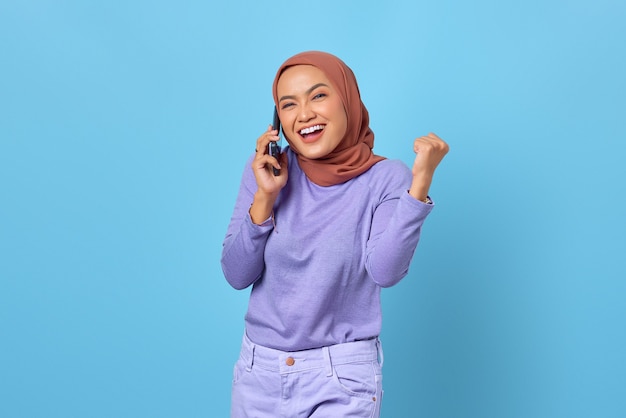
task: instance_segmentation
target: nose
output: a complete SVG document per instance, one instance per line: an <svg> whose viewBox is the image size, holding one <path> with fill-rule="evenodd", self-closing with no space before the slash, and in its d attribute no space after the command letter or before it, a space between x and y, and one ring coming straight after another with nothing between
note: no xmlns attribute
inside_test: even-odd
<svg viewBox="0 0 626 418"><path fill-rule="evenodd" d="M309 104L303 104L300 108L300 110L298 116L299 122L306 122L314 118L315 117L315 113Z"/></svg>

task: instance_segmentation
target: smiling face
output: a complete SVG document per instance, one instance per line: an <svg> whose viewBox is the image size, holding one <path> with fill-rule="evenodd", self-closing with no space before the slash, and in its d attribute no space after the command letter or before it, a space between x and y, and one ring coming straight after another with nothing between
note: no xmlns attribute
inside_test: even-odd
<svg viewBox="0 0 626 418"><path fill-rule="evenodd" d="M276 86L279 116L285 134L297 151L303 156L310 159L318 159L326 156L336 149L346 134L347 128L347 116L340 96L324 73L316 67L309 65L296 65L286 69L281 75Z"/></svg>

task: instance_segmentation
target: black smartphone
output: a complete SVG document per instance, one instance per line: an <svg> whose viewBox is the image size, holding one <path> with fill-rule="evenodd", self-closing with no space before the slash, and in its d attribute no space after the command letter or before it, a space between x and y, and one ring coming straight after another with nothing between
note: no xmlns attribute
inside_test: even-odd
<svg viewBox="0 0 626 418"><path fill-rule="evenodd" d="M276 141L271 141L268 146L269 148L269 154L277 159L279 159L281 151L281 147ZM272 128L278 131L279 138L281 134L281 127L276 106L274 108L274 112ZM272 166L273 174L276 176L280 175L280 170Z"/></svg>

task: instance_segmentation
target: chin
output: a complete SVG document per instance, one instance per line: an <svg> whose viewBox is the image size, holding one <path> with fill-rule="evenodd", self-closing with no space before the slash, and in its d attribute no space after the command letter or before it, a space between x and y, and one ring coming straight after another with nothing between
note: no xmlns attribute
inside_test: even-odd
<svg viewBox="0 0 626 418"><path fill-rule="evenodd" d="M303 146L304 150L301 153L303 156L309 159L319 159L324 157L328 155L330 152L326 150L312 149L307 149Z"/></svg>

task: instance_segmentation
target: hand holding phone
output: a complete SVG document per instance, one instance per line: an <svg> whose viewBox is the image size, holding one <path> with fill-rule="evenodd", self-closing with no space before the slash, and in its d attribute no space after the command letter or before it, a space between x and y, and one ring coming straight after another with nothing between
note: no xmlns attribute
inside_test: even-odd
<svg viewBox="0 0 626 418"><path fill-rule="evenodd" d="M268 151L270 155L277 159L279 159L281 151L281 147L278 143L274 141L270 141L268 147ZM278 131L278 135L280 139L281 128L280 121L276 107L274 107L274 112L272 128ZM273 172L274 176L280 176L280 170L274 167L272 167Z"/></svg>

